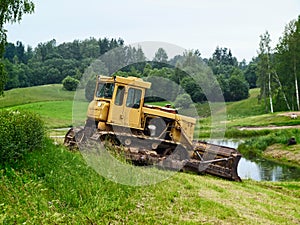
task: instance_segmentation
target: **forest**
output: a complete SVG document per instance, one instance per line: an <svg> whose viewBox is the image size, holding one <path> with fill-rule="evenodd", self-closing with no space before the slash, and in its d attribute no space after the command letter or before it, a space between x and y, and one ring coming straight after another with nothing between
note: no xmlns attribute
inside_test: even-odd
<svg viewBox="0 0 300 225"><path fill-rule="evenodd" d="M271 48L271 38L268 31L261 35L257 53L248 64L244 59L240 63L228 47L217 47L210 58L202 58L199 50L189 50L182 55L178 55L170 59L163 48L158 48L153 59L147 59L141 48L137 48L126 45L122 38L115 39L103 38L92 38L57 44L55 39L47 42L38 44L34 49L29 46L25 47L24 42L6 43L3 59L3 63L7 72L7 79L5 90L15 88L57 83L61 83L66 79L80 81L87 69L92 67L93 73L106 75L133 76L141 77L154 83L159 78L166 78L159 81L159 87L155 91L165 92L172 101L179 97L184 101L188 99L184 93L188 94L193 102L201 103L206 101L209 94L204 91L190 74L192 65L196 62L203 67L200 71L207 74L211 74L214 79L207 84L213 90L217 82L220 87L225 101L237 101L248 97L250 88L260 87L259 99L265 106L265 111L270 112L286 110L300 110L298 83L300 63L300 17L287 24L275 48ZM169 79L179 87L164 88L164 83L168 83ZM108 58L102 56L107 52L111 53ZM201 80L209 79L202 76ZM117 69L123 64L123 68Z"/></svg>
<svg viewBox="0 0 300 225"><path fill-rule="evenodd" d="M56 83L60 83L66 78L80 80L85 72L91 68L95 74L111 75L113 73L120 76L131 76L142 77L150 81L154 82L157 77L164 78L167 84L169 79L186 91L190 96L193 102L202 102L206 101L206 96L192 78L184 71L180 69L178 65L185 67L192 66L193 62L197 61L205 67L210 67L212 72L220 83L226 101L234 101L249 97L248 96L249 87L255 87L255 81L252 81L253 85L247 81L248 73L245 61L239 63L232 54L230 49L217 47L212 57L208 59L202 59L198 50L193 50L185 52L182 56L179 55L169 60L166 51L162 48L158 49L153 59L146 59L141 48L136 48L124 45L124 41L121 38L117 39L110 39L106 38L100 39L90 38L82 41L76 40L72 42L57 45L55 40L40 44L33 50L29 45L26 49L22 42L10 43L6 45L4 56L4 63L8 76L8 80L5 86L5 90L20 87L25 87ZM104 53L108 52L114 48L118 56L123 56L124 62L120 62L120 59L115 59L111 54L98 60ZM170 97L173 101L180 91L175 86ZM116 71L116 68L120 66L120 63L126 65L120 70ZM156 91L163 90L162 86L164 82L160 82L160 86ZM131 61L140 63L130 64ZM169 95L171 90L167 90Z"/></svg>

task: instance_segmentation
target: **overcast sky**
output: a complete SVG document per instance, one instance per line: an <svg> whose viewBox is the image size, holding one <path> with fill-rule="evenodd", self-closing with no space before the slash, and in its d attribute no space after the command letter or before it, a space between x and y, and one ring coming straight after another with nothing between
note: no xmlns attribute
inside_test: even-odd
<svg viewBox="0 0 300 225"><path fill-rule="evenodd" d="M230 48L232 52L240 61L245 58L248 62L256 54L261 34L268 30L271 36L273 47L278 42L278 38L282 35L285 25L290 21L297 18L300 13L300 0L294 0L108 0L87 0L83 1L65 0L33 0L36 6L34 14L24 16L20 24L7 25L9 42L22 41L25 46L30 45L34 48L39 43L55 39L58 44L75 40L83 40L90 37L101 38L105 37L112 38L123 38L126 44L148 41L160 41L174 44L186 49L199 49L203 57L210 57L217 46Z"/></svg>

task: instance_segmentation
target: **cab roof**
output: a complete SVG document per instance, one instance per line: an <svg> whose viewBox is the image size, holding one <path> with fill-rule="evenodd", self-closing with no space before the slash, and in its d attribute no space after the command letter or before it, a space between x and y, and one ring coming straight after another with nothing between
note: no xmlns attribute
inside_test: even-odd
<svg viewBox="0 0 300 225"><path fill-rule="evenodd" d="M98 81L105 82L113 82L128 85L133 86L140 87L148 89L151 87L151 83L150 82L146 82L141 79L142 78L132 77L133 76L128 77L112 76L113 77L101 76L102 75L98 76Z"/></svg>

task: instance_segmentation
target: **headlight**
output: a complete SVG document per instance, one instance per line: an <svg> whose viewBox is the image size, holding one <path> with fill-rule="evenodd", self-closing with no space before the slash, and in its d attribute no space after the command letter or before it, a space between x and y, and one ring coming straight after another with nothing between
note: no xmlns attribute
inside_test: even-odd
<svg viewBox="0 0 300 225"><path fill-rule="evenodd" d="M156 126L154 125L150 125L152 124L148 125L148 129L150 130L150 136L155 136L156 130Z"/></svg>

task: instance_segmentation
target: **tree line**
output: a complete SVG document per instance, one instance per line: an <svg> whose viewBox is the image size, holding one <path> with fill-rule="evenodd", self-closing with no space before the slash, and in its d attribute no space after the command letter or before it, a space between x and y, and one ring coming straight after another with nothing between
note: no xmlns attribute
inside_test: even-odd
<svg viewBox="0 0 300 225"><path fill-rule="evenodd" d="M21 21L24 14L30 14L34 12L34 10L35 6L33 2L29 0L17 0L13 1L1 1L0 20L0 96L2 96L7 79L7 76L5 68L3 62L3 55L5 50L5 46L7 42L7 31L4 26L8 23L12 23L19 22Z"/></svg>
<svg viewBox="0 0 300 225"><path fill-rule="evenodd" d="M271 48L271 38L269 32L267 31L260 36L260 40L258 52L258 56L255 61L253 61L257 68L257 74L258 80L257 84L260 88L260 99L264 105L266 112L283 111L300 110L299 89L298 81L300 76L300 15L298 18L291 21L285 26L282 37L281 36L278 43L277 43L275 48Z"/></svg>
<svg viewBox="0 0 300 225"><path fill-rule="evenodd" d="M6 90L18 87L25 87L55 83L61 83L64 78L68 76L80 79L86 67L95 59L112 49L123 45L124 41L121 39L108 39L106 38L100 39L91 38L83 41L75 40L74 41L57 45L54 39L45 43L41 43L34 49L29 46L25 49L23 42L17 42L16 44L8 43L5 48L3 63L7 72L8 79L4 89Z"/></svg>
<svg viewBox="0 0 300 225"><path fill-rule="evenodd" d="M230 49L217 47L213 55L208 59L202 59L199 50L189 51L182 55L179 55L169 59L166 51L162 48L158 49L153 59L146 59L142 49L125 45L121 38L117 39L100 38L100 39L91 38L81 41L77 40L57 45L56 41L52 40L45 43L41 43L34 49L28 45L26 48L22 42L12 43L7 43L4 54L4 65L8 75L8 79L4 90L20 87L26 87L47 84L60 83L67 77L70 82L70 78L78 80L82 78L83 74L90 70L95 74L110 74L115 73L120 76L133 76L146 78L153 83L159 77L166 80L171 80L186 91L194 102L203 102L207 100L205 94L195 82L193 78L179 68L191 66L197 61L201 62L205 66L210 68L221 87L224 94L225 101L237 101L248 97L249 87L255 87L255 80L251 85L247 79L247 70L248 66L245 61L239 62L232 54ZM171 91L169 86L168 91L176 96L178 92L177 88L173 87ZM158 84L161 88L155 91L162 92L163 82Z"/></svg>

